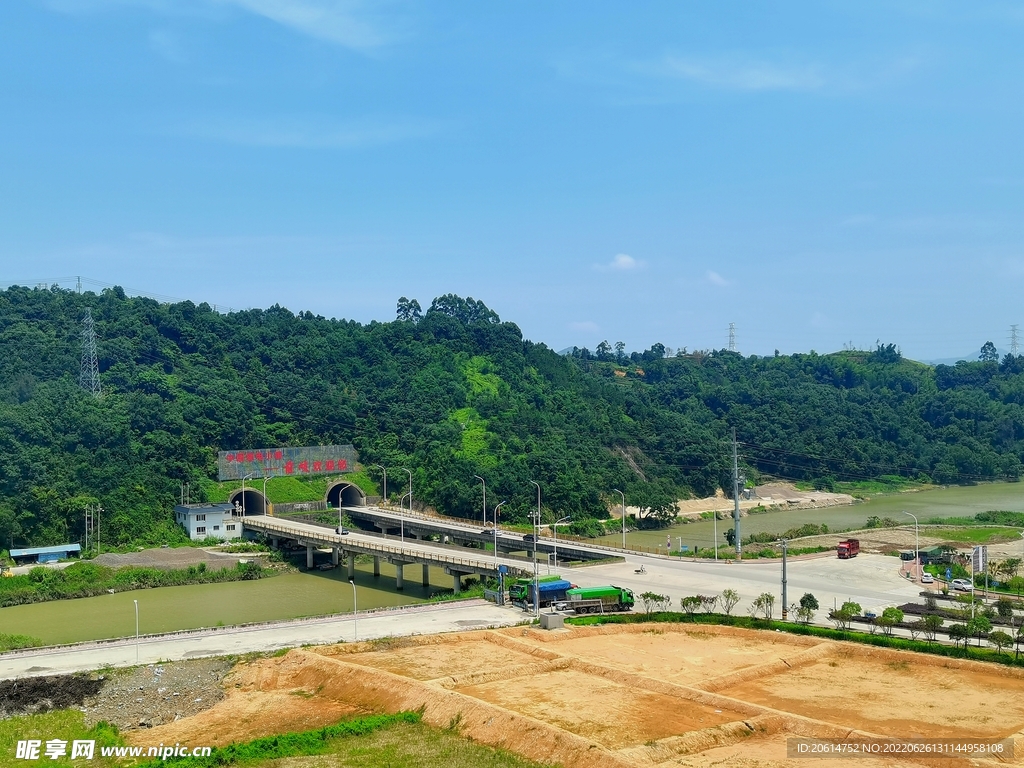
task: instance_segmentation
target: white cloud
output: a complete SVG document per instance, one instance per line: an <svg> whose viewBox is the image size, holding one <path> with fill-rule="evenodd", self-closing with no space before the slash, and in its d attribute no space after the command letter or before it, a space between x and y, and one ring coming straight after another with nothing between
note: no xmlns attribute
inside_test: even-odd
<svg viewBox="0 0 1024 768"><path fill-rule="evenodd" d="M328 123L317 117L286 117L266 119L212 119L192 122L181 127L178 132L194 137L250 146L355 149L435 136L448 126L441 121L368 119Z"/></svg>
<svg viewBox="0 0 1024 768"><path fill-rule="evenodd" d="M717 272L709 270L706 274L707 281L715 285L721 287L727 287L731 284Z"/></svg>
<svg viewBox="0 0 1024 768"><path fill-rule="evenodd" d="M224 20L233 9L264 18L305 35L361 51L366 51L394 41L398 36L395 31L397 21L393 16L385 22L381 17L381 4L370 5L362 0L45 0L45 4L53 10L66 13L90 13L129 7L145 9L156 14L178 16L195 16Z"/></svg>
<svg viewBox="0 0 1024 768"><path fill-rule="evenodd" d="M645 262L638 260L627 254L617 254L610 263L601 265L594 265L597 270L604 271L630 271L645 267Z"/></svg>
<svg viewBox="0 0 1024 768"><path fill-rule="evenodd" d="M731 58L709 59L683 58L667 55L659 62L642 66L654 74L693 81L712 86L741 90L815 90L825 85L825 78L815 65L787 66L764 61L740 60Z"/></svg>
<svg viewBox="0 0 1024 768"><path fill-rule="evenodd" d="M576 331L592 333L597 333L600 329L597 323L590 321L576 321L570 323L569 326L571 330Z"/></svg>
<svg viewBox="0 0 1024 768"><path fill-rule="evenodd" d="M213 0L217 2L237 7L308 35L355 49L366 49L379 46L389 41L389 37L377 26L365 18L363 4L357 0Z"/></svg>

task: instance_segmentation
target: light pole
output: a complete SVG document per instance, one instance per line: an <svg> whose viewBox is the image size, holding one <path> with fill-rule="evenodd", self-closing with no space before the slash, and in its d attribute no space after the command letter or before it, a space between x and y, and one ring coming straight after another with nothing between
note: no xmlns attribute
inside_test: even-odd
<svg viewBox="0 0 1024 768"><path fill-rule="evenodd" d="M902 512L912 517L915 521L915 562L917 573L917 581L920 582L921 578L921 568L919 552L919 530L917 517L911 513L904 511Z"/></svg>
<svg viewBox="0 0 1024 768"><path fill-rule="evenodd" d="M534 616L539 615L539 575L537 557L537 549L539 533L539 522L541 511L541 486L534 480L529 482L537 487L537 512L535 517L533 549L534 585Z"/></svg>
<svg viewBox="0 0 1024 768"><path fill-rule="evenodd" d="M785 621L788 619L787 589L787 563L788 541L785 539L781 539L782 551L782 579L781 583L782 591L782 620Z"/></svg>
<svg viewBox="0 0 1024 768"><path fill-rule="evenodd" d="M386 469L383 465L375 464L374 466L381 469L383 473L383 503L387 504L388 499L387 492L387 474Z"/></svg>
<svg viewBox="0 0 1024 768"><path fill-rule="evenodd" d="M266 486L269 479L269 475L264 475L263 480L263 494L264 502L263 500L264 508L264 514L266 514L267 503ZM244 498L244 492L243 495Z"/></svg>
<svg viewBox="0 0 1024 768"><path fill-rule="evenodd" d="M137 666L139 663L139 618L138 599L133 600L135 612L136 634L136 660Z"/></svg>
<svg viewBox="0 0 1024 768"><path fill-rule="evenodd" d="M617 489L613 489L613 491L619 493L622 498L621 515L622 541L622 548L626 549L626 511L624 493Z"/></svg>
<svg viewBox="0 0 1024 768"><path fill-rule="evenodd" d="M717 563L718 557L718 552L717 529L717 511L713 511L714 528L713 535L714 558Z"/></svg>
<svg viewBox="0 0 1024 768"><path fill-rule="evenodd" d="M403 471L406 471L409 477L409 489L408 493L409 499L409 506L410 516L412 515L413 507L413 483L411 470L403 468ZM404 545L404 519L403 517L401 528L402 541Z"/></svg>
<svg viewBox="0 0 1024 768"><path fill-rule="evenodd" d="M484 478L478 475L474 475L475 478L480 480L483 486L483 526L486 526L486 484Z"/></svg>
<svg viewBox="0 0 1024 768"><path fill-rule="evenodd" d="M357 595L356 586L353 579L349 579L349 583L352 585L353 593L353 601L354 641L358 641L358 621L357 616L358 612L357 605Z"/></svg>
<svg viewBox="0 0 1024 768"><path fill-rule="evenodd" d="M498 514L499 510L509 502L501 502L495 509L495 565L498 565Z"/></svg>
<svg viewBox="0 0 1024 768"><path fill-rule="evenodd" d="M557 526L563 522L571 520L571 516L565 516L551 525L554 537L554 567L557 571Z"/></svg>
<svg viewBox="0 0 1024 768"><path fill-rule="evenodd" d="M401 540L404 545L404 500L409 494L405 492L400 499L400 524Z"/></svg>
<svg viewBox="0 0 1024 768"><path fill-rule="evenodd" d="M241 495L241 506L242 516L245 517L245 495L244 497L245 486L244 484L246 480L254 477L256 473L251 473L246 475L242 478Z"/></svg>

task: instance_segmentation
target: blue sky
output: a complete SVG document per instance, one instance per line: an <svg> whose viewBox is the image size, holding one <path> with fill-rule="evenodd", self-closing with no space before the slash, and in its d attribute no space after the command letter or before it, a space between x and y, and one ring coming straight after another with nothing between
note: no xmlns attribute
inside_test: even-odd
<svg viewBox="0 0 1024 768"><path fill-rule="evenodd" d="M235 307L280 305L363 321L392 319L400 295L428 301L446 291L481 299L531 338L557 348L623 340L628 347L721 348L734 321L740 352L764 354L896 343L918 360L967 355L988 339L1005 349L1011 324L1024 322L1018 299L1024 286L1024 160L1021 152L1024 9L1015 3L878 2L752 3L517 3L296 0L7 0L0 13L0 284L82 275L132 290Z"/></svg>

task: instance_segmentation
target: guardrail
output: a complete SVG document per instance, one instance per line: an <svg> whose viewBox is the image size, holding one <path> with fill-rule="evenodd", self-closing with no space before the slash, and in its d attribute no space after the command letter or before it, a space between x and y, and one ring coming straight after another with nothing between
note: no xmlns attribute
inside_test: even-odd
<svg viewBox="0 0 1024 768"><path fill-rule="evenodd" d="M475 572L484 571L489 572L499 570L492 561L487 561L454 557L440 554L411 551L405 548L367 542L349 543L344 548L353 550L362 549L372 553L394 555L415 560L423 560L456 566L469 567ZM296 536L332 547L346 544L341 536L333 533L328 535L305 528L306 524L294 523L305 527L296 528L267 519L251 518L244 521L244 525L270 532L277 532L287 536ZM510 571L521 571L526 573L526 569L521 569L509 565Z"/></svg>

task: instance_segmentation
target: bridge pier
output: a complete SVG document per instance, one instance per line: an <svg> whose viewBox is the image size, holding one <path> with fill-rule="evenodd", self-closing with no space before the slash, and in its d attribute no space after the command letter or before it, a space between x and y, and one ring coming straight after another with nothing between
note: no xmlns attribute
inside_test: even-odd
<svg viewBox="0 0 1024 768"><path fill-rule="evenodd" d="M307 545L306 550L306 565L307 569L312 569L314 566L314 547L311 545Z"/></svg>
<svg viewBox="0 0 1024 768"><path fill-rule="evenodd" d="M339 564L339 548L335 546L332 550L332 564L336 566Z"/></svg>
<svg viewBox="0 0 1024 768"><path fill-rule="evenodd" d="M422 583L423 587L427 588L430 586L429 575L429 565L426 563L422 563Z"/></svg>
<svg viewBox="0 0 1024 768"><path fill-rule="evenodd" d="M350 581L354 579L355 571L355 553L350 551L347 555L347 577Z"/></svg>
<svg viewBox="0 0 1024 768"><path fill-rule="evenodd" d="M403 562L395 562L396 570L396 589L401 592L404 588L403 572L405 563Z"/></svg>
<svg viewBox="0 0 1024 768"><path fill-rule="evenodd" d="M373 559L373 573L374 577L380 577L380 557L374 554Z"/></svg>
<svg viewBox="0 0 1024 768"><path fill-rule="evenodd" d="M463 575L457 572L452 572L453 580L453 590L455 595L461 594L461 576Z"/></svg>

